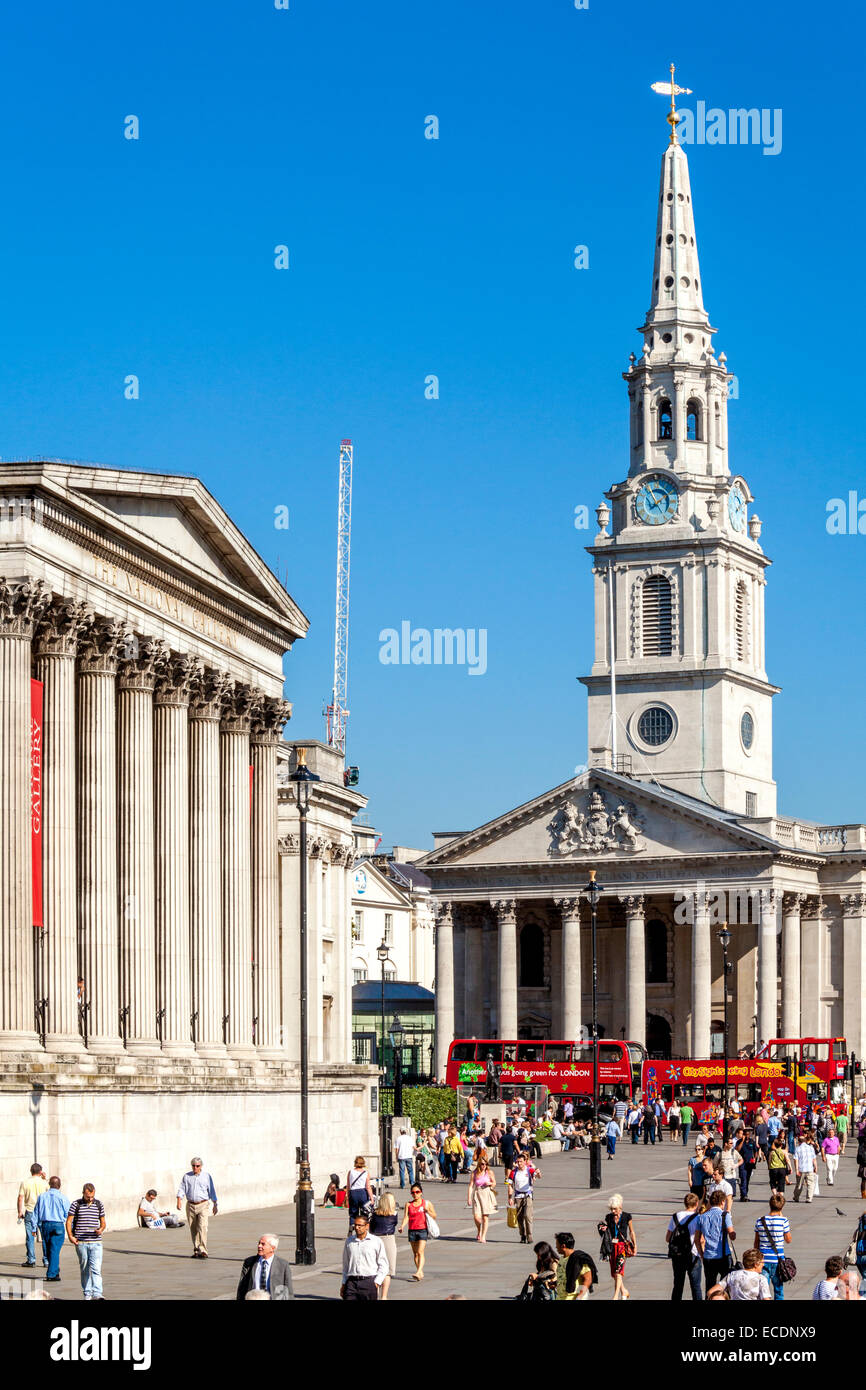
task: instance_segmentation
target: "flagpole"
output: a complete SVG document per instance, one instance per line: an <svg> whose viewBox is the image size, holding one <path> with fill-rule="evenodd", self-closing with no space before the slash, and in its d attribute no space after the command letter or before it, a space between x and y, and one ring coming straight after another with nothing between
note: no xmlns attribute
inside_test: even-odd
<svg viewBox="0 0 866 1390"><path fill-rule="evenodd" d="M615 651L614 610L614 597L613 593L614 577L614 562L610 559L608 567L609 629L610 694L611 708L611 738L612 770L617 771L617 729L616 706Z"/></svg>

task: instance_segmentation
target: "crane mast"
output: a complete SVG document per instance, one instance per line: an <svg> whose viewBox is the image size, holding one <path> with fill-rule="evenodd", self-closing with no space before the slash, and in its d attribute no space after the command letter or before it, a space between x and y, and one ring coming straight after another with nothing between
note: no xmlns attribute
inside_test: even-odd
<svg viewBox="0 0 866 1390"><path fill-rule="evenodd" d="M328 745L345 754L345 726L349 713L347 706L348 631L353 448L351 440L342 440L340 447L338 495L338 521L334 669L331 703L326 708Z"/></svg>

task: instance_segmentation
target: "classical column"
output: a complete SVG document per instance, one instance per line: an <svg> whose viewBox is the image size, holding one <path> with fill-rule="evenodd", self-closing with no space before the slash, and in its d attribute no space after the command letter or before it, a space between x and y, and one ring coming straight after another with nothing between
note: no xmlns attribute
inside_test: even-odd
<svg viewBox="0 0 866 1390"><path fill-rule="evenodd" d="M645 1046L646 1038L646 969L645 946L645 903L642 895L619 897L626 910L626 1037Z"/></svg>
<svg viewBox="0 0 866 1390"><path fill-rule="evenodd" d="M498 1030L496 1024L496 1002L498 995L497 928L494 920L486 915L483 927L482 963L483 983L483 1025L484 1036L490 1038L498 1036Z"/></svg>
<svg viewBox="0 0 866 1390"><path fill-rule="evenodd" d="M37 677L43 684L43 791L42 804L44 960L43 990L46 1001L46 1048L51 1052L81 1051L83 1045L78 1022L77 980L76 847L75 663L80 636L94 623L94 612L84 603L69 599L55 600L39 628L36 641Z"/></svg>
<svg viewBox="0 0 866 1390"><path fill-rule="evenodd" d="M765 890L760 892L760 920L758 936L758 1002L757 1009L759 1046L777 1035L777 970L776 917L777 895L774 889Z"/></svg>
<svg viewBox="0 0 866 1390"><path fill-rule="evenodd" d="M88 1047L95 1052L112 1052L120 1049L117 842L116 676L120 657L135 651L135 638L123 621L101 618L85 636L80 646L78 692L78 909L79 973L82 977Z"/></svg>
<svg viewBox="0 0 866 1390"><path fill-rule="evenodd" d="M581 942L580 897L557 898L555 905L561 916L562 924L562 1030L562 1038L578 1042L581 1038L582 1012Z"/></svg>
<svg viewBox="0 0 866 1390"><path fill-rule="evenodd" d="M864 1027L866 1020L866 896L862 893L850 893L841 896L843 947L842 1031L846 1039L848 1051L861 1058L866 1038Z"/></svg>
<svg viewBox="0 0 866 1390"><path fill-rule="evenodd" d="M158 1033L163 1051L175 1056L192 1053L189 857L190 830L189 813L189 733L188 706L192 683L201 675L202 665L195 657L170 655L160 668L154 698L155 831L155 876Z"/></svg>
<svg viewBox="0 0 866 1390"><path fill-rule="evenodd" d="M205 1056L224 1056L223 1021L224 1014L220 821L220 722L223 698L232 685L230 676L210 669L193 682L190 694L189 716L190 914L191 1004L192 1033L197 1052Z"/></svg>
<svg viewBox="0 0 866 1390"><path fill-rule="evenodd" d="M499 1034L504 1039L516 1039L518 1035L517 982L517 900L499 900L490 903L497 915L498 930L499 994L498 1012Z"/></svg>
<svg viewBox="0 0 866 1390"><path fill-rule="evenodd" d="M781 1032L783 1037L794 1038L801 1036L800 976L801 966L801 910L805 900L805 894L786 892L783 896L782 970L782 994L781 1005L782 1015Z"/></svg>
<svg viewBox="0 0 866 1390"><path fill-rule="evenodd" d="M284 724L291 715L291 707L286 701L261 697L254 704L251 728L252 792L252 923L255 1041L258 1051L279 1057L280 1035L279 940L276 753Z"/></svg>
<svg viewBox="0 0 866 1390"><path fill-rule="evenodd" d="M818 895L809 894L801 908L800 1024L802 1031L798 1036L826 1036L822 1000L825 984L825 960L821 942L827 927L828 907L824 900Z"/></svg>
<svg viewBox="0 0 866 1390"><path fill-rule="evenodd" d="M470 919L466 922L465 937L465 978L464 1031L467 1036L479 1037L483 1035L482 1004L483 974L483 940L481 923Z"/></svg>
<svg viewBox="0 0 866 1390"><path fill-rule="evenodd" d="M453 922L452 903L439 901L436 905L435 947L435 1036L436 1080L445 1078L449 1047L454 1038L454 976L453 953Z"/></svg>
<svg viewBox="0 0 866 1390"><path fill-rule="evenodd" d="M37 1047L31 843L31 644L36 624L49 605L51 594L41 580L0 580L0 871L3 877L0 892L0 1049L13 1050Z"/></svg>
<svg viewBox="0 0 866 1390"><path fill-rule="evenodd" d="M129 1051L146 1054L158 1052L156 1008L157 955L155 922L153 694L157 668L170 654L166 643L149 640L138 643L136 651L120 664L117 695L118 763L118 843L121 1031Z"/></svg>
<svg viewBox="0 0 866 1390"><path fill-rule="evenodd" d="M692 1029L690 1055L697 1059L709 1058L711 1049L710 1029L711 1021L711 991L710 918L707 893L699 892L694 895L694 918L692 926L691 960L692 982Z"/></svg>
<svg viewBox="0 0 866 1390"><path fill-rule="evenodd" d="M255 1055L252 1040L252 955L250 853L250 717L253 693L249 687L236 683L224 696L220 738L220 773L222 898L225 1004L225 1041L232 1053L240 1056Z"/></svg>

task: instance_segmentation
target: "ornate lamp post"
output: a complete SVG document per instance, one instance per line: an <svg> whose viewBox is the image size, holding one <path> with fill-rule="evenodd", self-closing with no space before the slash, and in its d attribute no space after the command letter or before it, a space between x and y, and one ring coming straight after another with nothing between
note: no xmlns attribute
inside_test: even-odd
<svg viewBox="0 0 866 1390"><path fill-rule="evenodd" d="M377 957L380 963L381 979L381 1021L380 1044L381 1048L380 1065L382 1073L382 1082L384 1086L385 1074L385 1042L386 1036L385 1011L385 967L389 954L388 947L384 940L377 949Z"/></svg>
<svg viewBox="0 0 866 1390"><path fill-rule="evenodd" d="M307 819L311 783L321 779L306 766L306 750L300 747L297 751L297 767L288 780L294 784L299 817L300 982L301 1144L297 1150L298 1182L296 1193L296 1248L295 1263L310 1266L316 1262L314 1223L314 1197L311 1180L308 1140L309 1084L308 965L307 902Z"/></svg>
<svg viewBox="0 0 866 1390"><path fill-rule="evenodd" d="M597 923L598 898L602 888L596 881L596 869L590 869L590 880L585 890L589 897L591 918L592 990L592 1030L593 1076L592 1130L589 1148L590 1172L590 1189L597 1189L601 1187L601 1146L598 1125L598 1009L597 1004L598 982Z"/></svg>
<svg viewBox="0 0 866 1390"><path fill-rule="evenodd" d="M402 1051L405 1029L396 1013L389 1029L394 1057L394 1116L403 1117L403 1082Z"/></svg>
<svg viewBox="0 0 866 1390"><path fill-rule="evenodd" d="M726 921L718 932L718 937L723 953L723 1035L724 1057L724 1110L727 1117L729 1099L728 1046L728 974L732 966L728 961L728 950L731 939L731 934ZM726 1119L724 1133L727 1133L727 1118Z"/></svg>

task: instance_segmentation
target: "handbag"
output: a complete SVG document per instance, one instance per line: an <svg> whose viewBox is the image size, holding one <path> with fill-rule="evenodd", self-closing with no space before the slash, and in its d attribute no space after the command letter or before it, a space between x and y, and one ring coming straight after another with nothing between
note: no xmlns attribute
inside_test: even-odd
<svg viewBox="0 0 866 1390"><path fill-rule="evenodd" d="M605 1224L603 1230L600 1222L599 1227L602 1237L599 1251L600 1257L606 1260L610 1258L614 1251L614 1244L611 1232L609 1226Z"/></svg>
<svg viewBox="0 0 866 1390"><path fill-rule="evenodd" d="M434 1240L440 1238L440 1228L438 1223L425 1206L425 1211L428 1236Z"/></svg>
<svg viewBox="0 0 866 1390"><path fill-rule="evenodd" d="M782 1284L789 1282L795 1278L797 1271L797 1267L794 1261L785 1255L780 1256L774 1240L764 1217L762 1217L761 1222L772 1249L778 1260L779 1279Z"/></svg>
<svg viewBox="0 0 866 1390"><path fill-rule="evenodd" d="M516 1208L517 1207L509 1205L507 1209L507 1225L509 1229L518 1229L518 1220Z"/></svg>

